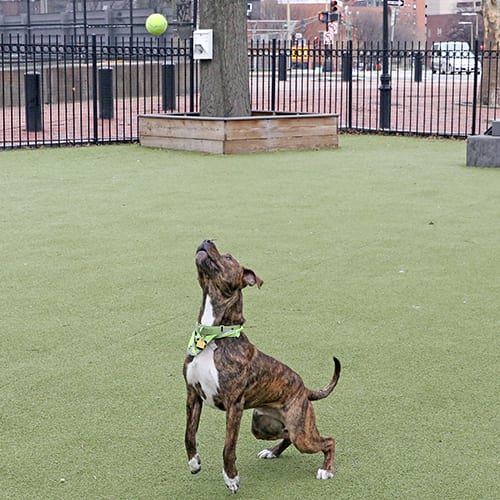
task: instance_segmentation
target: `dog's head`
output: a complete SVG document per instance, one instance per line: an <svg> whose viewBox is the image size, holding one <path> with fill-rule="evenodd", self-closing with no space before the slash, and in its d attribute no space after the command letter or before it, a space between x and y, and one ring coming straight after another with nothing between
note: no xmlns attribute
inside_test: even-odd
<svg viewBox="0 0 500 500"><path fill-rule="evenodd" d="M195 260L198 273L198 278L200 285L204 292L212 294L217 291L224 297L228 297L248 286L252 286L257 285L259 289L263 285L263 280L256 275L252 270L242 266L231 254L220 254L215 244L210 240L206 240L197 248Z"/></svg>

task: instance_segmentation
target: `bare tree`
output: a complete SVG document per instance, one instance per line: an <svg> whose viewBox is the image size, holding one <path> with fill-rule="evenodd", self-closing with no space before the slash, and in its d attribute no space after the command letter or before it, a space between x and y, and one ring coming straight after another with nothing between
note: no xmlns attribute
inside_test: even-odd
<svg viewBox="0 0 500 500"><path fill-rule="evenodd" d="M484 59L481 89L481 98L482 104L494 106L500 104L500 60L497 54L490 52L491 57ZM500 3L496 0L482 0L482 11L485 36L484 41L486 50L500 50Z"/></svg>
<svg viewBox="0 0 500 500"><path fill-rule="evenodd" d="M246 16L247 0L200 0L200 29L213 29L213 60L200 61L200 112L202 116L222 117L249 116L251 112L248 75L247 32L247 21Z"/></svg>
<svg viewBox="0 0 500 500"><path fill-rule="evenodd" d="M277 0L262 0L260 7L260 18L265 20L286 19L286 6L277 2Z"/></svg>
<svg viewBox="0 0 500 500"><path fill-rule="evenodd" d="M382 38L382 20L380 16L375 16L372 10L359 9L357 13L353 24L357 31L358 41L361 43L369 44L381 42Z"/></svg>

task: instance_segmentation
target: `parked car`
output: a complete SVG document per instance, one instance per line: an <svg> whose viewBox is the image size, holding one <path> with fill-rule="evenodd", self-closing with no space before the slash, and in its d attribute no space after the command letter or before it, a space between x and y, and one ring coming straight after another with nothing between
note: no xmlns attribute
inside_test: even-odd
<svg viewBox="0 0 500 500"><path fill-rule="evenodd" d="M476 70L476 63L474 55L470 50L468 42L435 42L432 47L431 69L434 73L439 72L443 74L465 73L470 74ZM477 65L478 72L482 71L478 60Z"/></svg>

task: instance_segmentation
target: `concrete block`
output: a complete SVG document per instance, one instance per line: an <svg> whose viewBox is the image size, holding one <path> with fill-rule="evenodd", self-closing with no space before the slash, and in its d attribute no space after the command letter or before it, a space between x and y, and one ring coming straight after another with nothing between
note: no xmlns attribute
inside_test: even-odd
<svg viewBox="0 0 500 500"><path fill-rule="evenodd" d="M488 167L495 167L500 168L500 136L482 135L477 135L475 136L469 136L467 140L467 166Z"/></svg>
<svg viewBox="0 0 500 500"><path fill-rule="evenodd" d="M492 125L492 135L495 136L500 136L500 120L493 120Z"/></svg>

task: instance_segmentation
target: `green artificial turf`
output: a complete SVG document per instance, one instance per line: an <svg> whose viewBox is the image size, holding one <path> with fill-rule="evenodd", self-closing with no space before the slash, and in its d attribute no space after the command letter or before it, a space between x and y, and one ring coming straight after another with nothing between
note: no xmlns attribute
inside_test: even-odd
<svg viewBox="0 0 500 500"><path fill-rule="evenodd" d="M255 455L268 444L256 441L250 433L250 413L245 414L238 446L238 464L242 482L239 499L332 498L341 499L497 499L500 468L499 434L500 232L500 170L465 167L465 142L377 136L341 136L339 150L261 154L223 157L148 149L133 145L0 152L0 323L0 497L14 499L197 499L230 497L221 477L225 414L206 408L198 437L204 469L196 476L190 475L183 447L185 392L181 371L184 354L201 303L194 265L194 249L204 238L215 238L222 252L230 252L266 281L262 289L245 290L246 333L261 349L292 366L312 389L321 387L331 378L333 354L344 366L339 384L329 399L315 403L319 430L337 439L337 477L327 482L314 479L323 457L289 450L279 460L261 461Z"/></svg>

